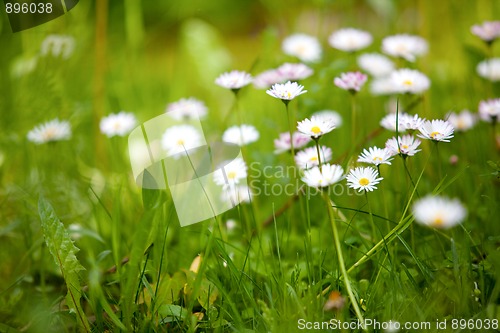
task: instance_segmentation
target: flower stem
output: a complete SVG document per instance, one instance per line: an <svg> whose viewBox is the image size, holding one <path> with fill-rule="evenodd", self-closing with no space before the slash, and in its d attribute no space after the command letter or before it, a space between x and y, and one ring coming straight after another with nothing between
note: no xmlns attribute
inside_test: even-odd
<svg viewBox="0 0 500 333"><path fill-rule="evenodd" d="M358 302L352 290L351 283L345 266L339 234L339 232L335 221L333 208L329 198L327 192L323 192L323 197L326 203L328 209L328 213L333 233L334 241L339 262L339 266L349 298L351 302L357 317L360 322L364 328L364 319L358 304Z"/></svg>
<svg viewBox="0 0 500 333"><path fill-rule="evenodd" d="M290 140L290 144L292 155L292 159L294 160L295 155L295 151L293 143L293 134L294 130L293 125L291 122L291 118L290 116L288 104L289 101L285 102L284 102L286 109L287 116L289 129Z"/></svg>
<svg viewBox="0 0 500 333"><path fill-rule="evenodd" d="M314 139L316 147L317 153L318 161L320 172L322 172L322 163L320 153L319 138L315 138L317 139Z"/></svg>
<svg viewBox="0 0 500 333"><path fill-rule="evenodd" d="M371 226L372 230L372 237L375 241L376 227L374 221L373 215L370 203L368 197L367 191L365 190L364 192L367 204L368 210L370 217Z"/></svg>
<svg viewBox="0 0 500 333"><path fill-rule="evenodd" d="M351 94L351 126L352 124L351 133L352 137L351 138L351 143L354 147L355 143L356 137L356 107L355 94Z"/></svg>

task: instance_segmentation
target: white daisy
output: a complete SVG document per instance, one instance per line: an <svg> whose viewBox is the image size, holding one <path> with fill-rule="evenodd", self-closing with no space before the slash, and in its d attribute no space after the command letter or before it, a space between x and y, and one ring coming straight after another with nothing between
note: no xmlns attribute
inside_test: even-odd
<svg viewBox="0 0 500 333"><path fill-rule="evenodd" d="M37 144L43 144L48 142L52 142L66 140L70 139L72 133L71 130L70 123L67 121L62 121L55 119L42 124L38 125L30 131L28 132L27 136L28 140Z"/></svg>
<svg viewBox="0 0 500 333"><path fill-rule="evenodd" d="M230 89L234 91L237 91L243 87L251 83L253 79L249 73L243 71L233 70L234 71L227 72L220 75L216 78L215 83L220 86L224 88Z"/></svg>
<svg viewBox="0 0 500 333"><path fill-rule="evenodd" d="M372 43L373 39L370 33L362 30L351 28L345 28L336 31L331 34L328 39L329 44L334 48L340 50L348 52L353 52L364 48L368 46Z"/></svg>
<svg viewBox="0 0 500 333"><path fill-rule="evenodd" d="M260 89L267 89L273 85L285 81L279 72L275 69L271 69L260 73L254 78L253 83L254 87Z"/></svg>
<svg viewBox="0 0 500 333"><path fill-rule="evenodd" d="M491 43L492 42L499 37L500 37L500 21L486 21L479 25L473 25L471 28L471 33L477 36L487 43Z"/></svg>
<svg viewBox="0 0 500 333"><path fill-rule="evenodd" d="M336 128L340 127L342 124L342 116L337 112L333 110L322 110L314 113L312 116L320 117L321 118L325 118L334 123Z"/></svg>
<svg viewBox="0 0 500 333"><path fill-rule="evenodd" d="M132 113L122 111L116 114L111 114L108 116L101 119L100 124L100 131L104 134L109 137L118 136L124 136L131 132L136 125L137 121L135 115Z"/></svg>
<svg viewBox="0 0 500 333"><path fill-rule="evenodd" d="M394 94L397 92L393 81L390 76L388 77L382 77L371 80L370 87L370 92L374 95L389 95Z"/></svg>
<svg viewBox="0 0 500 333"><path fill-rule="evenodd" d="M318 156L316 147L310 147L298 152L295 157L295 161L297 165L300 169L309 169L315 166L318 166L319 164ZM320 153L321 163L323 164L330 161L332 157L332 150L325 146L320 146Z"/></svg>
<svg viewBox="0 0 500 333"><path fill-rule="evenodd" d="M367 81L367 76L360 72L346 72L348 73L343 73L338 77L334 78L334 84L338 87L342 89L347 90L353 93L358 92Z"/></svg>
<svg viewBox="0 0 500 333"><path fill-rule="evenodd" d="M461 223L465 218L467 214L467 210L458 199L451 199L444 197L428 195L416 201L412 208L412 211L416 222L430 227L447 229Z"/></svg>
<svg viewBox="0 0 500 333"><path fill-rule="evenodd" d="M65 35L49 35L43 40L40 52L42 56L50 55L54 57L61 57L64 59L68 59L74 51L75 45L75 40L73 37Z"/></svg>
<svg viewBox="0 0 500 333"><path fill-rule="evenodd" d="M500 58L493 58L491 59L485 60L481 62L477 65L476 70L479 76L486 79L491 81L494 82L500 81Z"/></svg>
<svg viewBox="0 0 500 333"><path fill-rule="evenodd" d="M235 205L239 203L250 203L252 199L253 195L249 187L245 185L240 184L235 186L227 186L222 193L221 199L225 202L229 202ZM226 225L228 228L229 229L229 225Z"/></svg>
<svg viewBox="0 0 500 333"><path fill-rule="evenodd" d="M404 34L400 34L398 35L388 36L382 40L382 50L385 54L396 57L400 57L412 62L415 61L416 57L426 54L428 50L428 44L426 40L421 37L412 35Z"/></svg>
<svg viewBox="0 0 500 333"><path fill-rule="evenodd" d="M306 119L298 123L297 127L298 131L302 133L311 137L311 138L316 139L327 133L331 132L335 127L335 125L331 119L314 116L312 116L311 119Z"/></svg>
<svg viewBox="0 0 500 333"><path fill-rule="evenodd" d="M175 102L168 104L165 111L169 116L176 120L182 120L201 119L205 117L207 113L207 108L205 104L201 101L193 97L183 98Z"/></svg>
<svg viewBox="0 0 500 333"><path fill-rule="evenodd" d="M283 84L274 84L270 89L265 92L273 97L280 99L286 103L298 96L307 92L302 85L300 85L296 82L289 81Z"/></svg>
<svg viewBox="0 0 500 333"><path fill-rule="evenodd" d="M427 90L430 86L430 81L428 77L419 71L405 68L394 71L391 73L390 78L393 82L393 86L395 91L399 93L405 93L418 94L423 92Z"/></svg>
<svg viewBox="0 0 500 333"><path fill-rule="evenodd" d="M409 119L407 118L412 117L406 113L402 112L397 112L399 113L390 113L383 117L380 122L380 125L384 128L391 131L396 131L396 122L398 125L397 132L402 132L406 131L406 128L404 119Z"/></svg>
<svg viewBox="0 0 500 333"><path fill-rule="evenodd" d="M387 140L385 146L387 150L392 156L400 154L404 157L416 155L415 154L421 150L417 149L421 142L420 140L411 135L405 135L399 138L394 137Z"/></svg>
<svg viewBox="0 0 500 333"><path fill-rule="evenodd" d="M274 140L275 152L277 154L282 153L286 151L291 151L290 136L289 132L285 132L280 134L279 138ZM293 145L295 149L299 149L307 145L311 141L311 137L303 134L299 132L293 132L292 137Z"/></svg>
<svg viewBox="0 0 500 333"><path fill-rule="evenodd" d="M479 105L479 117L483 120L488 122L497 121L499 120L500 114L500 98L495 98L497 99L492 99L481 101Z"/></svg>
<svg viewBox="0 0 500 333"><path fill-rule="evenodd" d="M225 165L217 170L214 174L214 182L218 185L223 186L225 190L233 188L237 185L246 183L246 179L247 175L247 168L246 164L242 158L236 158L228 163L226 162L224 163Z"/></svg>
<svg viewBox="0 0 500 333"><path fill-rule="evenodd" d="M342 167L338 165L324 164L322 167L321 172L318 166L308 170L305 170L302 179L302 181L308 185L308 186L317 188L320 187L326 187L338 182L343 179L343 171Z"/></svg>
<svg viewBox="0 0 500 333"><path fill-rule="evenodd" d="M277 73L282 79L282 81L296 81L305 79L311 76L314 72L310 67L304 64L300 63L285 63L276 69Z"/></svg>
<svg viewBox="0 0 500 333"><path fill-rule="evenodd" d="M391 164L390 160L392 160L392 156L389 151L385 147L384 149L376 147L371 147L367 149L364 149L358 158L357 162L362 162L376 165L377 166L381 164L386 164L390 165Z"/></svg>
<svg viewBox="0 0 500 333"><path fill-rule="evenodd" d="M377 188L376 186L383 178L379 176L377 170L371 167L358 167L351 170L346 178L349 187L359 191L360 192L364 190L367 191L372 191Z"/></svg>
<svg viewBox="0 0 500 333"><path fill-rule="evenodd" d="M404 113L403 113L401 117L398 118L399 124L402 127L409 131L418 130L424 122L426 120L423 118L421 118L416 114L412 116L408 114Z"/></svg>
<svg viewBox="0 0 500 333"><path fill-rule="evenodd" d="M232 143L241 146L243 146L256 141L259 139L259 133L255 127L251 125L244 124L240 126L233 126L227 129L222 136L222 140L225 142Z"/></svg>
<svg viewBox="0 0 500 333"><path fill-rule="evenodd" d="M360 68L375 77L385 77L389 75L395 68L394 63L387 57L381 54L375 53L366 53L361 55L357 58L357 62Z"/></svg>
<svg viewBox="0 0 500 333"><path fill-rule="evenodd" d="M476 116L468 110L463 110L459 113L455 113L451 112L447 114L446 118L452 125L457 131L465 131L471 129L475 124L477 120Z"/></svg>
<svg viewBox="0 0 500 333"><path fill-rule="evenodd" d="M420 133L417 135L421 138L428 139L435 141L451 142L449 139L453 138L454 129L451 123L447 121L441 120L425 120L419 129Z"/></svg>
<svg viewBox="0 0 500 333"><path fill-rule="evenodd" d="M168 155L171 156L180 157L182 153L189 150L203 145L202 141L202 137L199 132L196 128L190 125L176 125L178 126L173 126L167 129L163 135L161 141L162 147L166 150Z"/></svg>
<svg viewBox="0 0 500 333"><path fill-rule="evenodd" d="M283 40L282 45L282 49L285 54L296 57L300 60L306 62L316 62L321 59L322 51L321 45L316 37L305 34L295 34L289 36Z"/></svg>

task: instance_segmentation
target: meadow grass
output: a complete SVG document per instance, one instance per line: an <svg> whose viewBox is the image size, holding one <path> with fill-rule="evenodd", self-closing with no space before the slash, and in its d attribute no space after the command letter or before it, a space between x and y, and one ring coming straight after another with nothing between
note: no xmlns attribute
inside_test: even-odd
<svg viewBox="0 0 500 333"><path fill-rule="evenodd" d="M365 194L348 188L344 180L324 192L305 186L287 154L274 154L273 140L289 129L289 119L299 121L322 109L334 109L342 115L344 124L321 138L321 143L333 149L333 162L348 170L358 165L357 157L365 147L382 146L394 133L380 128L379 121L397 99L371 95L367 85L356 95L356 137L352 138L351 95L333 85L333 78L344 72L356 69L355 56L332 49L325 40L334 29L350 26L370 31L375 38L368 51L380 52L380 41L387 35L405 32L421 35L429 41L430 53L407 65L420 70L431 78L431 88L419 98L409 95L399 95L398 105L428 119L443 119L448 111L476 110L480 100L499 97L500 86L476 76L475 65L486 57L488 50L469 30L471 25L500 16L500 6L494 1L443 2L339 1L286 2L272 1L208 4L149 4L132 1L108 3L108 15L103 15L103 2L81 2L67 15L41 26L12 35L5 17L1 17L0 106L1 131L0 142L0 332L134 331L141 332L299 332L299 321L318 322L367 320L432 323L429 332L468 332L471 328L451 327L452 319L500 320L500 270L499 181L498 145L491 124L481 121L468 132L456 132L451 142L437 144L423 139L420 153L406 159L396 156L390 165L380 165L382 180L376 191ZM140 189L131 174L126 137L108 138L98 131L100 117L123 110L135 113L140 124L164 112L166 104L191 95L204 101L210 110L202 125L208 141L220 141L224 129L242 123L254 125L260 133L260 140L242 148L248 168L248 181L255 194L250 204L241 204L216 218L181 228L169 190ZM298 59L283 55L279 44L286 35L304 31L319 37L324 50L322 61L311 65L315 75L300 82L309 91L286 105L250 85L240 90L236 103L232 92L215 85L213 80L222 72L236 68L254 74ZM469 212L463 224L450 229L427 228L415 223L411 208L416 200L432 193L460 199ZM17 76L11 73L15 62L38 55L41 42L50 33L73 35L77 45L71 58L39 57L33 71ZM36 145L25 137L35 125L57 117L70 121L73 133L70 140ZM338 291L345 302L335 310L323 309L331 292ZM448 320L447 329L438 331L435 322ZM229 219L237 221L234 229L225 227ZM289 183L302 190L290 193ZM500 54L498 42L490 52ZM384 331L369 326L365 331Z"/></svg>

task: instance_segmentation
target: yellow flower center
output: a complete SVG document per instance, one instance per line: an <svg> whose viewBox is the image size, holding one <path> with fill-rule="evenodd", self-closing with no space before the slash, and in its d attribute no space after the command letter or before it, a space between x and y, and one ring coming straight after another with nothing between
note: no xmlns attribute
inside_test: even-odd
<svg viewBox="0 0 500 333"><path fill-rule="evenodd" d="M183 141L185 140L179 139L177 142L178 145L184 145L185 142Z"/></svg>
<svg viewBox="0 0 500 333"><path fill-rule="evenodd" d="M313 134L317 134L321 133L321 129L317 126L313 126L311 129L311 132L315 133Z"/></svg>
<svg viewBox="0 0 500 333"><path fill-rule="evenodd" d="M408 149L410 147L407 145L403 145L401 146L405 149Z"/></svg>
<svg viewBox="0 0 500 333"><path fill-rule="evenodd" d="M315 156L314 156L310 158L310 161L316 161L319 159Z"/></svg>
<svg viewBox="0 0 500 333"><path fill-rule="evenodd" d="M369 184L371 182L366 178L362 178L359 180L359 184L362 186L365 186Z"/></svg>
<svg viewBox="0 0 500 333"><path fill-rule="evenodd" d="M433 131L430 135L430 137L434 139L439 135L441 135L441 133L436 131L434 133Z"/></svg>
<svg viewBox="0 0 500 333"><path fill-rule="evenodd" d="M288 99L291 99L291 93L289 92L287 92Z"/></svg>
<svg viewBox="0 0 500 333"><path fill-rule="evenodd" d="M378 157L374 157L373 160L374 161L382 161L382 158L377 156Z"/></svg>
<svg viewBox="0 0 500 333"><path fill-rule="evenodd" d="M403 80L403 85L409 86L413 85L413 82L410 80L405 80L404 82Z"/></svg>
<svg viewBox="0 0 500 333"><path fill-rule="evenodd" d="M46 132L45 130L44 136L46 140L50 140L54 138L56 133L56 130L53 128L48 128L47 130L46 128Z"/></svg>
<svg viewBox="0 0 500 333"><path fill-rule="evenodd" d="M115 122L113 126L114 130L119 130L121 128L121 124L119 122Z"/></svg>
<svg viewBox="0 0 500 333"><path fill-rule="evenodd" d="M237 176L236 172L232 171L227 174L227 175L229 179L233 179L236 178L236 174Z"/></svg>
<svg viewBox="0 0 500 333"><path fill-rule="evenodd" d="M437 227L441 227L444 223L444 222L443 218L439 215L438 215L434 218L433 223L433 225Z"/></svg>

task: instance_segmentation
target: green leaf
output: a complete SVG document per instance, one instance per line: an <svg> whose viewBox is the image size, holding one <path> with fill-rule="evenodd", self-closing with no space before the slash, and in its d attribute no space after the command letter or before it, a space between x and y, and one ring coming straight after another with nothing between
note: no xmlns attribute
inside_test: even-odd
<svg viewBox="0 0 500 333"><path fill-rule="evenodd" d="M74 244L64 226L57 216L53 208L47 200L41 195L38 204L39 215L41 219L41 223L46 245L60 270L67 286L68 292L66 299L70 311L76 314L78 324L83 331L90 332L91 330L90 325L81 306L80 301L82 294L78 272L85 269L78 261L76 254L79 250Z"/></svg>

